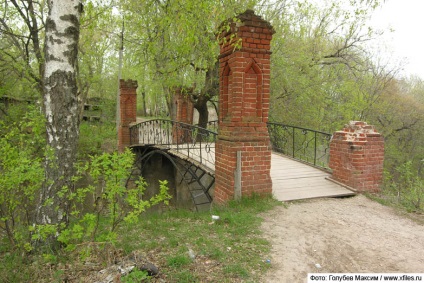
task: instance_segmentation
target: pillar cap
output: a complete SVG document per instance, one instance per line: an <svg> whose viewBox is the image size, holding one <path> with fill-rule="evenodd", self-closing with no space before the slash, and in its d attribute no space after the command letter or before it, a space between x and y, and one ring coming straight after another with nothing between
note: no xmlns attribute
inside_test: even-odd
<svg viewBox="0 0 424 283"><path fill-rule="evenodd" d="M256 15L254 11L249 9L243 13L239 14L236 18L240 20L240 23L235 25L239 26L237 27L244 26L248 26L266 28L271 31L272 34L276 33L275 32L274 28L272 26L269 22L264 20L261 16Z"/></svg>
<svg viewBox="0 0 424 283"><path fill-rule="evenodd" d="M360 141L367 141L367 137L383 137L380 133L376 131L375 126L369 125L365 122L359 121L350 121L349 124L345 125L344 129L340 131L336 131L333 135L333 140L342 140L355 142Z"/></svg>
<svg viewBox="0 0 424 283"><path fill-rule="evenodd" d="M223 38L233 33L237 33L240 29L240 27L250 27L261 28L269 31L267 32L274 35L275 31L271 24L260 16L256 15L253 10L248 9L245 12L238 15L234 18L231 18L225 21L219 26L218 31L218 37Z"/></svg>

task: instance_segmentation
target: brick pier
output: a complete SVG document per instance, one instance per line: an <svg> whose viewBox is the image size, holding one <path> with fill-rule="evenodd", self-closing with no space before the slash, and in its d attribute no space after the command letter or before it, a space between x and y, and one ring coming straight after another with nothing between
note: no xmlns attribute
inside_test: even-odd
<svg viewBox="0 0 424 283"><path fill-rule="evenodd" d="M216 159L215 174L216 180L214 202L223 203L231 199L253 194L266 195L272 195L272 183L270 175L271 159L271 146L266 123L268 119L270 92L270 43L274 32L272 26L248 9L245 13L239 15L236 22L229 22L230 28L221 33L220 54L219 58L220 64L219 130L216 145ZM237 163L237 155L241 159Z"/></svg>
<svg viewBox="0 0 424 283"><path fill-rule="evenodd" d="M348 186L359 192L379 192L383 179L384 145L384 139L381 134L376 131L374 127L364 122L358 121L352 121L341 131L334 132L330 147L330 159L329 166L333 171L332 178L335 180Z"/></svg>

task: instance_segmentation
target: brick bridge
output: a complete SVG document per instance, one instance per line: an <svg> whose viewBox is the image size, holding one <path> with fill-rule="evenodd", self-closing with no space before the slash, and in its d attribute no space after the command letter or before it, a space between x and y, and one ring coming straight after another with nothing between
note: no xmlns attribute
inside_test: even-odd
<svg viewBox="0 0 424 283"><path fill-rule="evenodd" d="M154 163L159 165L155 170L161 168L163 157L179 171L174 186L185 183L192 199L196 205L209 204L212 200L217 203L224 203L230 200L253 194L264 195L273 195L278 199L283 200L298 199L323 196L336 196L353 194L353 190L374 192L379 190L383 175L384 141L382 136L371 126L359 121L351 122L342 130L331 134L274 123L268 123L268 117L270 98L270 45L274 31L270 24L249 10L237 17L238 22L230 22L230 28L221 33L220 54L219 58L220 68L219 76L220 86L218 121L209 130L193 126L193 104L177 90L174 97L176 116L174 121L162 120L152 120L137 124L136 109L136 95L137 81L120 81L120 110L119 148L121 150L130 145L137 154L137 168L134 175L142 174L143 170ZM294 161L282 155L312 163L313 167ZM152 162L154 155L161 156L159 162ZM180 198L178 191L173 195ZM318 193L313 191L318 187Z"/></svg>

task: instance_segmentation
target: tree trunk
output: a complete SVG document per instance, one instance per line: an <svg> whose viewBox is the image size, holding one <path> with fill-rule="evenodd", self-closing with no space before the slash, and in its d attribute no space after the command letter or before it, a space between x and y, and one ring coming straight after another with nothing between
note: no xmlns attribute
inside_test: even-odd
<svg viewBox="0 0 424 283"><path fill-rule="evenodd" d="M208 98L204 96L199 96L196 101L197 102L193 105L197 110L199 114L198 126L201 128L206 129L208 124L209 114L208 108L207 106ZM205 135L207 135L207 131L203 130L199 130L196 139L197 142L205 141Z"/></svg>
<svg viewBox="0 0 424 283"><path fill-rule="evenodd" d="M45 179L39 198L36 219L37 224L57 224L65 220L63 216L66 208L57 193L65 186L71 187L71 178L74 174L74 164L76 160L77 146L79 135L79 130L76 71L79 33L79 21L82 6L78 0L55 0L50 3L49 15L46 22L45 59L45 68L43 78L43 87L44 109L46 120L47 143L51 151L46 158L45 167Z"/></svg>
<svg viewBox="0 0 424 283"><path fill-rule="evenodd" d="M143 104L143 116L146 117L147 117L146 101L146 94L143 90L142 94Z"/></svg>
<svg viewBox="0 0 424 283"><path fill-rule="evenodd" d="M209 113L207 105L208 99L208 98L204 96L200 96L196 101L196 102L194 105L195 109L198 111L199 115L199 117L198 126L206 129L207 127L209 117Z"/></svg>
<svg viewBox="0 0 424 283"><path fill-rule="evenodd" d="M199 127L206 128L209 121L209 112L207 104L209 100L210 100L215 96L219 96L219 63L218 61L207 70L205 77L205 85L200 94L193 97L194 107L198 110L199 114L199 121L198 123Z"/></svg>

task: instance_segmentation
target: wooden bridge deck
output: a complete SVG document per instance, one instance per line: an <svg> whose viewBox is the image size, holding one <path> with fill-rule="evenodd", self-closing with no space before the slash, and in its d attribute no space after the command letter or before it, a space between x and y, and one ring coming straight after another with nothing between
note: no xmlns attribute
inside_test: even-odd
<svg viewBox="0 0 424 283"><path fill-rule="evenodd" d="M302 200L303 199L327 197L339 197L353 195L356 193L327 179L330 175L330 174L313 167L278 154L273 153L271 159L271 177L273 184L273 194L276 199L280 201Z"/></svg>
<svg viewBox="0 0 424 283"><path fill-rule="evenodd" d="M272 153L271 162L271 177L273 184L273 195L277 200L282 201L300 200L304 199L328 197L338 197L354 195L354 192L327 179L331 174L301 162L292 159L276 153ZM213 143L208 150L203 149L196 152L192 149L191 160L200 161L200 151L202 151L203 161L206 166L211 172L215 172L215 147ZM179 152L175 155L182 156L187 155L187 150L181 149L185 146L180 146ZM175 151L175 147L171 146L169 150Z"/></svg>

